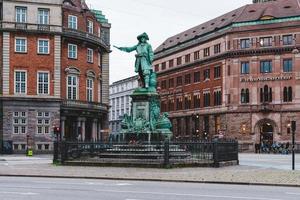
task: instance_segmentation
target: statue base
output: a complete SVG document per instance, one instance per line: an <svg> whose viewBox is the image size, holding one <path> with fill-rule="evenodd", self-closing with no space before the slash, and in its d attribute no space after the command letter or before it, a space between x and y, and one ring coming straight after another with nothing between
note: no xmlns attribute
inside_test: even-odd
<svg viewBox="0 0 300 200"><path fill-rule="evenodd" d="M124 141L128 142L132 141L149 142L156 142L163 141L166 139L170 139L172 135L171 129L171 124L169 119L164 115L160 115L160 106L159 95L155 89L147 88L137 88L131 96L132 100L131 116L124 116L122 123L121 137Z"/></svg>

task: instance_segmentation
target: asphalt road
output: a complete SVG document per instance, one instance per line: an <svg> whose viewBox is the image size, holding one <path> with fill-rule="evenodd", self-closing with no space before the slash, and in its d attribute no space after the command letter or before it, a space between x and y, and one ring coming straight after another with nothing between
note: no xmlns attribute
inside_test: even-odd
<svg viewBox="0 0 300 200"><path fill-rule="evenodd" d="M300 196L300 188L282 187L251 186L235 185L221 185L207 184L185 183L162 182L132 181L122 181L79 179L30 178L22 177L0 177L0 199L3 200L74 200L200 200L230 199L241 200L299 200Z"/></svg>

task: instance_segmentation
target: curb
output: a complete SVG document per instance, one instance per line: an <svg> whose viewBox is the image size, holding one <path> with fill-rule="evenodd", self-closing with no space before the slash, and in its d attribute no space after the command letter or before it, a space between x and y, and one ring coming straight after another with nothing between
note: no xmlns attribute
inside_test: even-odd
<svg viewBox="0 0 300 200"><path fill-rule="evenodd" d="M214 184L235 185L256 186L265 186L286 187L299 187L300 189L300 185L290 184L282 184L264 183L260 183L240 182L236 182L216 181L207 181L187 180L176 180L158 179L154 179L150 178L146 179L138 178L127 178L107 177L98 177L78 176L66 176L62 175L62 176L57 175L53 176L49 175L13 175L9 174L9 175L4 174L0 174L0 177L21 177L42 178L55 178L76 179L82 179L103 180L113 180L134 181L143 181L156 182L160 182L189 183L195 183L210 184Z"/></svg>

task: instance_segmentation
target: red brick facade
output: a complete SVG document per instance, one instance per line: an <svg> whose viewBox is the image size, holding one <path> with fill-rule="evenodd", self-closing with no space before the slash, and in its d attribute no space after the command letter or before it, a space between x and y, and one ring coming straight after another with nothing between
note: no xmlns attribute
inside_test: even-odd
<svg viewBox="0 0 300 200"><path fill-rule="evenodd" d="M268 143L277 142L284 143L291 140L291 121L295 120L300 128L300 84L299 80L300 62L299 50L300 44L300 19L292 18L299 10L284 5L296 3L293 1L278 1L260 4L247 5L208 22L171 37L155 50L154 70L157 71L160 90L162 111L168 111L172 120L174 137L179 138L192 138L209 139L221 134L231 138L237 138L244 146L245 150L253 149L255 143ZM176 98L183 98L192 95L190 106L180 108L176 107ZM221 91L221 105L215 105L214 91ZM200 106L195 107L193 95L200 95ZM214 69L220 65L220 78L214 79ZM204 70L210 67L210 80L204 80ZM210 91L210 106L204 106L205 96ZM176 78L183 76L183 86L176 86ZM189 84L184 84L184 77L190 73L191 80ZM195 71L200 71L200 82L194 80ZM168 82L171 78L175 79L174 87L170 88ZM274 7L283 8L273 13ZM206 29L220 30L212 33ZM247 16L247 12L255 13ZM295 139L300 142L299 135ZM181 63L176 61L181 57ZM226 22L230 17L231 23ZM268 92L264 92L266 87Z"/></svg>

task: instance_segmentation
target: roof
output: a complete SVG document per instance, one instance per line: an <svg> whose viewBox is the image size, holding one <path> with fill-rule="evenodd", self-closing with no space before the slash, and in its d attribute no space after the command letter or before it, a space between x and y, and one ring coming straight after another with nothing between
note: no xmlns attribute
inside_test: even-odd
<svg viewBox="0 0 300 200"><path fill-rule="evenodd" d="M108 19L106 19L105 15L103 15L102 11L98 10L91 10L91 11L95 16L98 22L103 23L108 23Z"/></svg>
<svg viewBox="0 0 300 200"><path fill-rule="evenodd" d="M176 46L176 45L184 43L193 39L198 38L218 30L234 23L255 21L271 19L293 17L300 16L300 0L278 0L262 3L249 4L241 7L209 21L187 30L171 37L164 41L155 51L155 53L161 52L165 50Z"/></svg>

